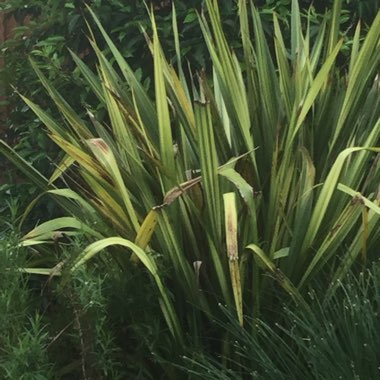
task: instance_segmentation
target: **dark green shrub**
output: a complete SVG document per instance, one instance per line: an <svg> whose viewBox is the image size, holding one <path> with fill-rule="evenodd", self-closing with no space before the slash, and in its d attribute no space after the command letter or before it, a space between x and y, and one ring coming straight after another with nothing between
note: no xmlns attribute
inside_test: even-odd
<svg viewBox="0 0 380 380"><path fill-rule="evenodd" d="M0 363L0 375L2 372L3 379L38 380L50 380L55 378L52 372L52 366L49 362L47 353L48 335L40 318L38 316L31 318L28 325L25 326L24 330L18 332L17 340L13 340L8 337Z"/></svg>
<svg viewBox="0 0 380 380"><path fill-rule="evenodd" d="M26 267L26 251L18 247L19 241L10 227L1 233L0 248L0 375L0 379L44 380L76 378L107 379L125 379L125 369L128 365L116 343L114 325L117 318L112 319L112 308L108 298L112 296L108 279L96 273L88 273L83 270L79 271L69 282L62 284L55 279L47 280L43 277L23 273L21 269ZM131 346L130 352L137 352ZM117 308L124 307L117 303Z"/></svg>
<svg viewBox="0 0 380 380"><path fill-rule="evenodd" d="M106 296L110 280L107 275L103 276L94 272L88 272L81 270L67 282L59 282L58 286L53 295L57 304L50 310L46 311L54 326L55 331L62 331L62 328L69 326L62 336L57 337L51 348L53 355L61 369L57 372L62 376L68 376L72 378L95 379L125 379L125 361L122 354L115 341L115 327L111 322L112 311L109 310L109 302ZM59 354L66 347L71 347L71 352L63 356ZM60 316L64 310L65 317Z"/></svg>
<svg viewBox="0 0 380 380"><path fill-rule="evenodd" d="M30 288L25 275L19 271L25 262L25 251L17 248L18 240L8 231L8 237L2 236L0 243L0 334L0 379L41 380L50 380L54 378L51 371L53 366L49 361L47 347L49 342L46 327L39 312L34 310Z"/></svg>

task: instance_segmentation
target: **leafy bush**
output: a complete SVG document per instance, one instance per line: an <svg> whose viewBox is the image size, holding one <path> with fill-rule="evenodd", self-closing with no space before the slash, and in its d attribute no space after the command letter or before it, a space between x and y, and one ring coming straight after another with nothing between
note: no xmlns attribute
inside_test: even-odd
<svg viewBox="0 0 380 380"><path fill-rule="evenodd" d="M84 251L63 262L69 272L74 273L95 256L105 271L121 270L128 274L131 266L145 278L150 277L157 289L162 318L157 323L161 329L166 328L172 336L171 350L181 352L182 344L189 340L200 350L212 346L215 352L230 353L231 345L223 329L213 329L212 320L220 315L219 302L236 311L236 319L241 327L245 324L244 317L257 317L275 306L274 291L292 296L301 308L309 309L304 298L316 279L323 284L326 302L333 296L338 284L358 258L375 257L380 239L380 216L377 172L380 164L376 157L380 135L378 69L379 61L380 13L375 19L364 40L360 39L360 25L356 29L347 70L335 63L343 45L339 37L340 1L335 1L332 13L326 15L318 34L310 33L311 23L303 31L300 11L294 0L290 46L286 46L276 15L273 20L275 39L268 45L258 11L243 0L239 2L239 24L242 40L241 63L224 36L219 6L208 0L206 12L198 17L212 62L212 78L201 73L187 81L182 64L178 32L174 21L177 73L164 57L158 34L155 18L151 16L153 36L146 35L154 62L154 100L149 94L93 14L94 19L113 57L108 59L93 39L92 45L98 60L98 70L95 74L77 55L71 54L84 80L98 99L86 108L88 117L84 118L74 110L35 64L36 73L63 117L64 123L26 97L22 98L45 125L51 138L66 154L49 180L20 157L3 141L0 145L0 151L13 161L43 191L56 199L69 216L42 223L23 237L23 244L37 250L45 244L59 244L60 240L83 234L93 242ZM34 268L35 273L56 274L56 270L46 269L56 258L48 249L43 268ZM98 119L96 110L101 106L108 112ZM99 255L106 249L109 255Z"/></svg>
<svg viewBox="0 0 380 380"><path fill-rule="evenodd" d="M5 354L0 362L0 368L5 379L13 379L15 378L25 380L46 380L51 379L51 365L48 361L47 353L46 349L48 341L48 336L44 329L40 319L38 317L30 320L30 326L26 327L25 331L21 331L17 341L8 340L6 343L7 347Z"/></svg>
<svg viewBox="0 0 380 380"><path fill-rule="evenodd" d="M86 35L87 28L84 17L90 18L83 1L73 0L51 0L43 2L39 0L10 0L0 4L8 19L14 18L19 25L2 47L2 54L5 59L5 67L1 69L0 81L7 94L6 102L10 111L2 122L5 139L14 146L23 157L48 176L54 168L53 162L56 158L57 152L54 145L46 137L43 124L9 87L14 85L22 94L44 106L46 110L55 111L51 101L41 89L39 82L32 67L25 63L28 57L33 57L46 74L50 81L66 98L70 98L75 109L79 113L92 98L91 89L81 79L71 60L67 47L80 56L93 68L96 60ZM140 1L125 4L117 0L94 0L89 2L120 51L128 61L138 78L144 81L144 86L149 87L153 73L152 61L143 36L139 31L140 26L150 31L150 23L144 2ZM177 60L172 32L171 3L175 4L178 24L182 42L180 54L183 61L189 63L194 71L204 68L210 70L207 48L201 35L196 13L202 9L202 0L185 1L176 0L172 1L152 1L152 6L156 13L157 25L165 53L171 63ZM378 8L378 0L358 1L344 0L341 20L342 34L346 36L346 51L349 51L355 24L361 17L368 24L372 22ZM269 36L273 34L271 15L275 11L283 23L288 25L290 17L291 0L263 0L257 2L258 10L263 16L264 29ZM241 40L235 32L235 26L237 22L237 3L233 0L221 2L222 23L231 46L237 49L241 48ZM331 7L332 0L315 2L311 19L314 33L318 30L322 22L324 10ZM25 197L31 198L37 194L34 186L25 187ZM301 1L300 5L304 14L310 8L310 1ZM95 35L101 49L105 47L95 29ZM9 166L2 169L10 172ZM58 212L53 209L50 215ZM13 174L13 178L17 178L17 174ZM15 179L7 181L11 184Z"/></svg>
<svg viewBox="0 0 380 380"><path fill-rule="evenodd" d="M48 312L57 333L55 341L51 345L52 355L60 369L57 373L61 376L87 379L122 379L127 378L124 370L125 366L121 352L116 343L114 336L115 332L108 311L109 302L105 297L109 290L109 286L106 282L107 278L97 273L81 270L67 282L59 283L54 293L54 298L57 305ZM60 354L62 348L72 347L72 351L65 355ZM63 310L66 314L63 318L59 315ZM70 250L76 249L74 243Z"/></svg>
<svg viewBox="0 0 380 380"><path fill-rule="evenodd" d="M47 354L48 337L45 326L39 313L35 314L31 302L31 294L24 274L18 270L25 265L25 254L17 246L17 238L8 232L8 236L0 240L0 262L1 266L0 285L0 358L0 377L4 379L12 379L35 380L52 379L51 374L52 367Z"/></svg>

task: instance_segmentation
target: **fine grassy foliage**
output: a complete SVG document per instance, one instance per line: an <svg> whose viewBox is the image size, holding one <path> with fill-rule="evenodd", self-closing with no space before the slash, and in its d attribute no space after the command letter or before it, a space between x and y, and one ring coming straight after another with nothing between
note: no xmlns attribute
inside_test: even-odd
<svg viewBox="0 0 380 380"><path fill-rule="evenodd" d="M194 379L243 379L247 378L262 379L327 379L377 379L380 370L378 366L380 355L378 344L380 327L379 299L380 281L379 260L368 269L363 272L357 277L351 273L341 281L334 297L322 305L314 292L309 294L311 308L307 313L291 305L284 306L281 314L283 318L282 322L274 324L258 320L248 321L256 325L256 334L251 334L241 328L235 318L225 309L225 316L218 322L230 335L230 339L234 341L233 349L238 360L227 365L235 370L228 370L213 357L196 354L191 356L185 356L179 367L186 373L191 372Z"/></svg>
<svg viewBox="0 0 380 380"><path fill-rule="evenodd" d="M273 41L267 42L258 12L252 4L239 0L240 31L243 49L241 63L225 38L217 1L206 0L207 12L197 15L213 66L212 79L199 72L190 83L185 81L184 69L180 60L176 71L164 58L153 13L151 17L153 35L145 35L153 56L155 97L151 99L96 17L91 13L112 55L108 58L89 35L98 60L98 69L95 74L73 53L73 59L102 106L107 110L108 119L101 123L96 117L96 105L88 107L86 121L80 117L35 64L35 71L64 119L54 121L46 111L29 99L23 98L45 125L50 138L66 153L52 177L47 179L35 170L4 142L0 142L0 151L17 165L44 193L54 197L69 215L43 223L24 236L23 244L37 250L48 244L57 244L63 236L85 235L92 242L81 254L71 257L66 266L73 273L107 248L110 255L99 257L106 272L109 267L146 269L159 290L162 315L176 343L199 336L209 322L208 317L219 313L218 301L236 311L239 322L243 324L243 315L257 316L275 300L267 294L277 281L299 304L307 308L304 297L316 277L325 283L328 298L333 296L336 286L356 260L374 256L380 240L380 199L378 186L380 123L379 114L380 12L363 40L359 38L361 25L357 26L347 73L335 65L342 45L339 34L340 0L336 0L331 14L327 15L317 34L311 33L310 24L303 28L297 1L292 1L291 44L286 46L276 14L273 18L275 34ZM53 260L45 250L45 262L27 271L37 273L60 274L61 263L51 270L47 268ZM178 58L180 54L179 35L174 18L173 25Z"/></svg>

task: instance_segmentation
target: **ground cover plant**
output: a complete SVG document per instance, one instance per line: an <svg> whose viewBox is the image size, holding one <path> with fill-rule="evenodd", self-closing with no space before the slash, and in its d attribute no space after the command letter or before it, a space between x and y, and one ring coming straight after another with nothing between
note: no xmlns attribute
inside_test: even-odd
<svg viewBox="0 0 380 380"><path fill-rule="evenodd" d="M49 136L66 154L51 177L47 179L13 151L5 142L1 142L0 151L17 165L43 192L26 213L45 196L52 196L68 215L40 224L22 238L23 244L34 252L35 262L27 271L51 276L62 275L64 282L84 266L119 275L135 276L154 293L161 311L154 323L163 342L151 345L158 355L169 358L189 345L194 351L220 353L224 361L240 375L241 368L227 332L212 322L224 315L218 304L225 305L237 325L254 335L257 327L249 321L255 318L275 318L279 298L293 299L298 307L308 312L307 294L317 283L324 295L320 302L327 304L334 298L337 287L355 262L375 259L380 238L379 177L379 69L380 13L376 17L364 39L360 38L360 23L356 28L347 68L343 69L336 62L343 46L339 31L341 2L337 0L316 34L310 32L310 22L304 28L297 2L292 1L291 40L286 44L277 17L273 17L274 39L268 44L257 9L241 0L238 12L242 51L236 55L224 35L217 2L208 0L206 10L197 17L212 61L212 77L202 72L188 74L181 60L179 35L175 16L173 22L177 60L176 70L165 59L154 16L151 12L152 33L144 33L154 61L154 99L150 96L94 14L89 10L108 47L111 57L101 50L89 31L90 41L98 60L97 72L92 71L74 52L72 57L87 84L97 98L96 102L88 105L86 119L77 114L40 69L33 64L38 77L63 117L55 120L41 106L20 95L46 126ZM91 242L81 253L61 257L51 248L66 244L79 236ZM178 378L177 367L166 367L165 378ZM107 111L107 116L99 121L95 111L100 103Z"/></svg>
<svg viewBox="0 0 380 380"><path fill-rule="evenodd" d="M0 231L0 262L1 266L0 287L0 377L4 379L16 378L25 380L50 379L52 367L48 357L47 350L48 335L40 313L36 312L30 296L31 292L26 277L18 270L26 264L26 255L22 248L18 246L19 239L11 228L4 228L5 222Z"/></svg>
<svg viewBox="0 0 380 380"><path fill-rule="evenodd" d="M19 239L14 231L9 228L1 230L0 250L1 254L0 299L1 318L0 361L0 378L5 379L42 380L80 378L103 379L101 378L118 379L128 378L121 359L120 350L116 344L106 311L108 302L104 300L108 287L104 285L104 276L90 272L79 271L66 285L42 281L37 277L24 273L21 269L27 265L27 254L19 244ZM70 250L76 249L74 245Z"/></svg>
<svg viewBox="0 0 380 380"><path fill-rule="evenodd" d="M379 295L380 283L379 260L367 270L355 275L351 273L339 284L336 294L326 303L321 305L315 293L310 293L309 298L310 310L306 312L296 308L284 306L282 313L284 318L281 323L267 323L263 321L250 321L256 324L257 334L250 334L241 328L234 317L226 311L226 318L219 322L224 329L229 332L239 359L238 365L241 369L240 373L236 371L228 371L213 357L200 354L184 358L182 367L185 372L190 370L197 379L237 379L250 378L267 380L272 379L377 379L380 370L378 366L380 353L377 347L380 320L379 309Z"/></svg>

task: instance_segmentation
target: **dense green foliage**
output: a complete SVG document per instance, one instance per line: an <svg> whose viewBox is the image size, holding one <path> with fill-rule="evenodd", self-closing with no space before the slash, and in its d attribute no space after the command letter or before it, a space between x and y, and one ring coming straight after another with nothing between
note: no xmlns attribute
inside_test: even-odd
<svg viewBox="0 0 380 380"><path fill-rule="evenodd" d="M113 379L161 379L161 367L179 379L239 380L252 377L265 380L276 379L315 379L334 380L340 378L367 380L378 378L380 351L378 347L380 327L380 267L378 261L358 276L351 274L344 278L335 295L326 304L321 304L318 295L313 292L307 297L312 310L306 311L295 308L293 304L278 300L280 306L277 317L264 320L247 320L247 328L242 330L231 311L220 305L221 313L218 319L213 322L213 329L224 329L232 344L231 349L239 359L232 363L227 355L219 361L212 348L205 352L196 351L192 345L184 347L182 352L166 354L161 347L157 354L157 348L162 345L163 331L154 331L153 319L146 318L146 314L157 315L145 291L154 293L153 289L138 289L141 283L132 284L137 279L115 278L111 283L105 276L81 270L70 282L62 286L54 279L40 287L39 282L29 279L29 286L24 275L18 271L24 263L24 253L16 248L17 239L10 237L8 230L8 237L1 241L1 305L0 376L4 379L14 379L43 380L80 378ZM129 296L132 288L139 296ZM140 298L140 308L136 302ZM255 334L249 332L253 327ZM129 325L132 318L135 322Z"/></svg>
<svg viewBox="0 0 380 380"><path fill-rule="evenodd" d="M32 67L26 63L29 57L33 57L55 87L60 89L65 98L69 97L78 113L92 98L91 90L81 78L71 59L68 48L83 58L93 69L96 59L87 38L88 34L86 20L92 23L83 0L8 0L0 4L0 8L5 11L6 19L14 18L19 25L1 48L1 54L5 60L5 66L0 71L0 81L2 89L8 96L1 102L8 107L7 117L0 121L3 125L4 137L26 159L45 174L51 173L54 168L52 161L58 156L55 147L46 136L43 125L33 113L9 86L14 86L24 95L44 105L44 108L54 112L54 108L49 98L42 89ZM139 31L141 27L150 30L150 22L144 1L125 2L118 0L94 0L87 2L99 16L100 20L139 78L143 80L146 88L151 87L151 80L153 72L153 63L143 35ZM202 11L202 0L151 1L156 16L157 24L166 57L173 62L177 61L172 31L171 10L171 3L175 4L181 39L181 58L184 63L188 62L194 72L203 67L210 69L207 51L196 16L196 11ZM341 19L342 34L346 35L348 51L356 22L361 19L367 24L371 23L379 7L379 0L344 0ZM9 193L24 203L37 194L37 188L20 180L16 189L13 183L18 176L4 163L0 163L0 170L7 173L0 188L0 198L9 199ZM286 25L290 21L291 0L260 0L255 3L263 17L264 27L268 34L272 34L271 14L275 11ZM241 47L241 41L235 29L237 18L237 2L233 0L221 1L224 28L231 46L237 48ZM314 31L318 29L325 9L331 8L332 0L326 0L313 3L311 23ZM310 7L310 0L302 0L299 5L305 13ZM57 214L53 205L49 204L49 215ZM42 216L36 210L35 220ZM100 49L105 47L99 38ZM94 33L99 36L95 28Z"/></svg>
<svg viewBox="0 0 380 380"><path fill-rule="evenodd" d="M114 326L106 311L112 304L112 290L106 286L104 276L88 272L81 271L71 279L69 284L58 284L55 280L42 281L36 276L31 276L23 272L22 268L26 266L26 252L18 246L20 239L9 229L1 230L0 251L1 268L0 277L0 334L0 379L44 380L80 378L87 379L125 379L128 367L121 363L121 349L117 345L113 336ZM120 304L113 308L114 313L120 308ZM69 250L75 250L74 245Z"/></svg>
<svg viewBox="0 0 380 380"><path fill-rule="evenodd" d="M25 263L25 251L17 247L18 239L12 234L10 229L4 230L0 230L0 265L1 269L0 280L0 378L5 379L41 380L50 378L52 366L49 362L46 348L48 341L48 335L41 319L41 314L30 301L31 291L23 274L18 271Z"/></svg>
<svg viewBox="0 0 380 380"><path fill-rule="evenodd" d="M378 185L380 126L378 71L380 60L380 12L368 27L354 26L350 44L342 35L342 1L336 0L332 9L323 16L311 13L306 17L293 0L291 18L283 11L284 23L274 14L272 19L243 0L231 8L239 30L229 42L231 29L215 1L206 0L204 12L188 23L197 23L205 43L206 70L188 72L179 29L182 15L171 19L170 40L160 26L160 16L148 14L149 23L139 36L152 56L152 75L134 67L135 61L115 44L95 13L85 7L89 20L91 52L68 53L84 95L79 102L70 96L47 67L32 61L33 68L48 96L37 100L28 94L17 93L47 130L46 136L61 150L53 173L47 177L1 140L0 152L14 163L42 193L26 210L23 219L48 196L56 201L64 216L43 221L21 238L21 246L28 247L28 261L22 271L35 275L46 275L59 305L47 308L47 314L58 325L54 347L63 344L59 332L67 329L57 314L64 309L75 337L63 334L79 360L55 359L57 376L108 378L223 378L242 379L256 372L256 378L304 378L310 372L315 379L331 376L376 376L377 367L368 366L361 345L375 346L378 318L378 269L376 265L357 282L345 279L348 272L377 259L380 240L380 198ZM348 341L344 337L363 313L361 330ZM40 323L34 335L43 348L45 334ZM339 353L339 366L333 372L330 351ZM333 321L343 308L350 311L344 319ZM275 350L284 351L276 358Z"/></svg>
<svg viewBox="0 0 380 380"><path fill-rule="evenodd" d="M64 96L69 98L79 113L92 98L91 90L81 78L71 59L68 48L80 56L94 69L96 58L88 40L88 29L85 21L91 21L84 1L54 0L45 1L35 0L10 0L0 4L0 8L5 10L7 19L15 18L18 24L10 38L1 47L1 53L5 60L5 66L1 70L0 79L2 90L8 94L3 102L8 108L7 118L1 121L5 133L3 137L14 146L22 156L45 174L51 173L54 168L52 161L56 159L57 151L46 136L42 123L11 88L13 85L20 93L43 104L45 109L54 112L53 104L41 87L38 79L31 65L27 63L29 56L33 58L45 72L51 82ZM100 18L124 56L128 58L133 69L143 81L146 88L150 88L153 69L151 56L140 28L150 29L150 22L145 3L141 1L125 3L118 0L97 0L88 2ZM206 47L202 38L195 11L201 9L202 0L184 1L176 0L178 20L184 42L181 51L182 56L195 70L205 66ZM175 60L175 50L172 36L171 13L171 2L160 5L161 2L153 2L162 40L166 42L165 49L170 59ZM9 173L3 180L7 182L0 190L0 197L8 199L7 192L25 202L38 193L34 185L18 184L17 190L12 184L17 174L12 175L11 168L4 163L0 163L0 169ZM226 28L230 29L230 36L234 35L234 0L223 1ZM57 212L49 203L50 216ZM35 220L42 216L37 211Z"/></svg>
<svg viewBox="0 0 380 380"><path fill-rule="evenodd" d="M2 71L0 78L2 85L8 93L6 103L12 111L8 119L1 122L6 125L7 139L18 143L20 154L45 172L52 170L51 165L47 165L47 157L55 155L54 149L41 131L42 126L29 109L8 86L13 85L23 94L42 103L47 108L51 108L51 103L39 85L38 79L30 65L24 63L30 55L37 60L53 84L78 105L77 109L88 101L89 89L81 80L72 63L67 47L84 58L87 63L95 63L94 56L87 38L87 28L85 19L89 20L85 2L81 0L8 0L0 5L5 11L8 19L15 18L19 26L15 30L10 39L3 45L1 50L5 60L5 67ZM145 81L145 85L149 86L153 71L151 56L145 42L145 37L138 31L142 27L150 30L150 21L143 1L125 2L118 0L93 0L88 3L99 16L101 22L133 69ZM182 41L181 56L184 62L188 61L194 70L208 66L207 51L195 13L202 10L202 0L183 1L175 0L177 18ZM344 0L341 19L342 33L352 36L355 24L361 19L367 24L371 23L379 7L379 0ZM165 54L170 61L176 61L171 22L171 1L152 1ZM291 0L259 0L256 4L263 17L267 33L272 34L271 13L277 12L280 19L287 23L290 17ZM237 2L233 0L221 1L224 28L231 46L238 47L242 45L235 29L237 9ZM326 0L313 3L312 21L316 30L319 26L325 9L331 8L332 0ZM310 0L299 1L301 8L305 13L310 7Z"/></svg>
<svg viewBox="0 0 380 380"><path fill-rule="evenodd" d="M234 318L226 310L224 320L218 322L230 334L230 338L234 343L233 350L237 351L238 362L241 372L229 371L211 356L194 355L185 358L182 365L185 373L190 367L197 379L239 379L250 378L266 380L289 379L322 379L326 380L343 379L375 379L379 377L380 369L378 365L380 358L380 351L377 343L380 338L380 267L378 261L370 269L360 273L358 277L349 274L340 285L336 295L325 304L321 304L314 293L310 293L309 300L312 310L305 312L291 306L284 306L281 312L282 321L274 323L257 320L250 322L256 325L257 334L251 334L241 329Z"/></svg>

